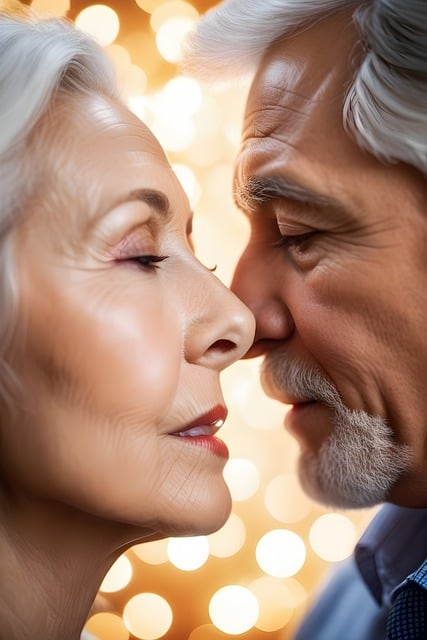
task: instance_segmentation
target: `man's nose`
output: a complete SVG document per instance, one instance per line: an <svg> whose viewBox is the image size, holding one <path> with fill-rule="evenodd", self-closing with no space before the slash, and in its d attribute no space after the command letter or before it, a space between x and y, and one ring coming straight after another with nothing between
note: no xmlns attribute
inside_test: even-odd
<svg viewBox="0 0 427 640"><path fill-rule="evenodd" d="M235 270L231 288L236 294L249 308L255 316L256 328L253 345L246 357L255 357L277 346L277 342L289 339L294 331L294 322L289 308L285 301L283 281L285 274L277 271L273 266L266 261L256 260L245 251L239 261Z"/></svg>
<svg viewBox="0 0 427 640"><path fill-rule="evenodd" d="M194 311L186 334L185 353L187 361L218 370L223 369L242 357L252 344L255 330L255 321L253 315L245 305L210 272L206 271L205 276L197 284L198 289L197 302L194 306Z"/></svg>

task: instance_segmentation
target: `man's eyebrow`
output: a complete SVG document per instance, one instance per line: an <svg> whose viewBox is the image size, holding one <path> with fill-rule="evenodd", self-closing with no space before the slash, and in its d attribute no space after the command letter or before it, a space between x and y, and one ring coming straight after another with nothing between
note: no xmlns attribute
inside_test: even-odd
<svg viewBox="0 0 427 640"><path fill-rule="evenodd" d="M332 206L337 208L338 204L335 200L314 192L300 185L287 180L280 176L270 176L268 177L251 177L240 187L235 191L234 196L236 205L244 211L250 212L255 210L268 201L275 199L285 199L299 202L316 207L321 207Z"/></svg>

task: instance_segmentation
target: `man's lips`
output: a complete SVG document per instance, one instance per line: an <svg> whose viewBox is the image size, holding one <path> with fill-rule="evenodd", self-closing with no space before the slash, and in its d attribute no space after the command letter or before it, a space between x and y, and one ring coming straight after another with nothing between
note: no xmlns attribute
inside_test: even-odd
<svg viewBox="0 0 427 640"><path fill-rule="evenodd" d="M289 403L290 404L291 404L293 412L294 411L298 411L310 406L316 403L318 401L314 400L310 400L306 401L301 401Z"/></svg>

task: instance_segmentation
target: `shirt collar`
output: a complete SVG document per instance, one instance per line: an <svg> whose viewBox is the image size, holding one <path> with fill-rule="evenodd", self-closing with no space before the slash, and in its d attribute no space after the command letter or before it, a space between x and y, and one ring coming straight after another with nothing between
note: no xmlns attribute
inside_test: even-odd
<svg viewBox="0 0 427 640"><path fill-rule="evenodd" d="M387 504L376 515L364 533L356 547L355 554L356 561L361 575L376 601L381 605L390 606L390 598L394 589L427 558L427 509L414 509Z"/></svg>

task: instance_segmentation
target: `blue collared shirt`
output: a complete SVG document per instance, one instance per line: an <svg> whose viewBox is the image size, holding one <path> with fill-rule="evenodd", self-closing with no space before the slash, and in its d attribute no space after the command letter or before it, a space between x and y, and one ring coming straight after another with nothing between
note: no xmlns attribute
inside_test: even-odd
<svg viewBox="0 0 427 640"><path fill-rule="evenodd" d="M387 618L395 591L410 577L417 580L420 585L427 589L427 509L413 509L391 505L385 505L374 518L360 540L352 557L335 570L322 590L318 599L296 633L295 640L380 640L385 637Z"/></svg>

